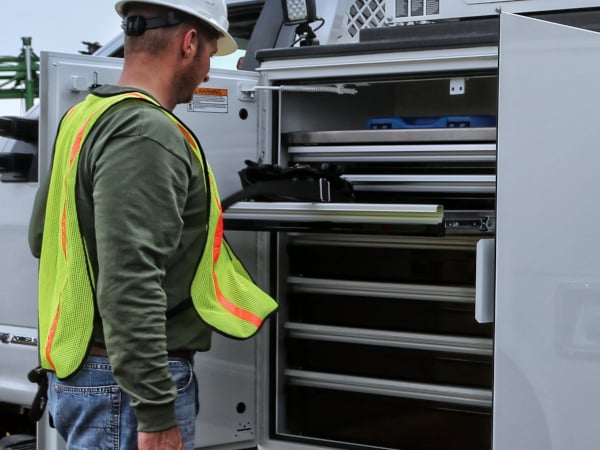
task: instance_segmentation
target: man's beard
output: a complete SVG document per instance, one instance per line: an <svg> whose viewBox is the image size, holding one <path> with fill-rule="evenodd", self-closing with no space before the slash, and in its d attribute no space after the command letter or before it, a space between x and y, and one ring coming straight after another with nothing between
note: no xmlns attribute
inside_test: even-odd
<svg viewBox="0 0 600 450"><path fill-rule="evenodd" d="M177 104L185 103L189 103L192 101L195 90L198 85L196 81L197 77L196 73L192 71L192 68L188 68L188 69L180 74L176 81L177 84L176 89L178 95L177 100Z"/></svg>

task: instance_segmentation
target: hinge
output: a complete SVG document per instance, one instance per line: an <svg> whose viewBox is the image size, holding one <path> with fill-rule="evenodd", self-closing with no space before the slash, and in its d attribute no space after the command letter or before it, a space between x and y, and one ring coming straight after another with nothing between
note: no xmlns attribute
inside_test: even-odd
<svg viewBox="0 0 600 450"><path fill-rule="evenodd" d="M238 100L246 102L251 102L256 101L256 84L251 84L238 83Z"/></svg>

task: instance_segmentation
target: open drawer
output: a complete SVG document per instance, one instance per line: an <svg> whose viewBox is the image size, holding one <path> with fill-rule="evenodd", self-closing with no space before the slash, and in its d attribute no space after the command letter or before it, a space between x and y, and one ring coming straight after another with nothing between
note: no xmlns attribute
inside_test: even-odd
<svg viewBox="0 0 600 450"><path fill-rule="evenodd" d="M230 207L224 215L226 229L273 231L322 231L326 229L330 231L365 232L381 232L389 234L402 233L420 233L429 234L442 232L444 221L443 207L439 205L403 204L332 203L292 202L238 202Z"/></svg>

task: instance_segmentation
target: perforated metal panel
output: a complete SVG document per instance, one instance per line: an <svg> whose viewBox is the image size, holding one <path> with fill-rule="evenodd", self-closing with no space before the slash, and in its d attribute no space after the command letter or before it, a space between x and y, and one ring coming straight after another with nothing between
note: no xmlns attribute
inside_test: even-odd
<svg viewBox="0 0 600 450"><path fill-rule="evenodd" d="M375 28L383 26L385 18L384 0L356 0L351 3L346 14L346 30L349 36L357 39L360 29L367 28Z"/></svg>

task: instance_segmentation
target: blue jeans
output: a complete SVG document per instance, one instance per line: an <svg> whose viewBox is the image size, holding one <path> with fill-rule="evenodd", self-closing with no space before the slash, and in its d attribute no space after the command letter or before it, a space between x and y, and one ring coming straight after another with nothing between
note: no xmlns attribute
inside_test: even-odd
<svg viewBox="0 0 600 450"><path fill-rule="evenodd" d="M81 370L73 377L65 381L59 380L53 373L49 373L48 407L57 431L66 440L68 450L94 450L98 449L123 450L137 450L137 421L130 405L131 398L118 387L112 375L111 366L106 356L89 356ZM176 358L169 358L169 365L178 394L175 406L178 423L182 434L186 450L194 450L195 420L198 410L197 383L191 362Z"/></svg>

